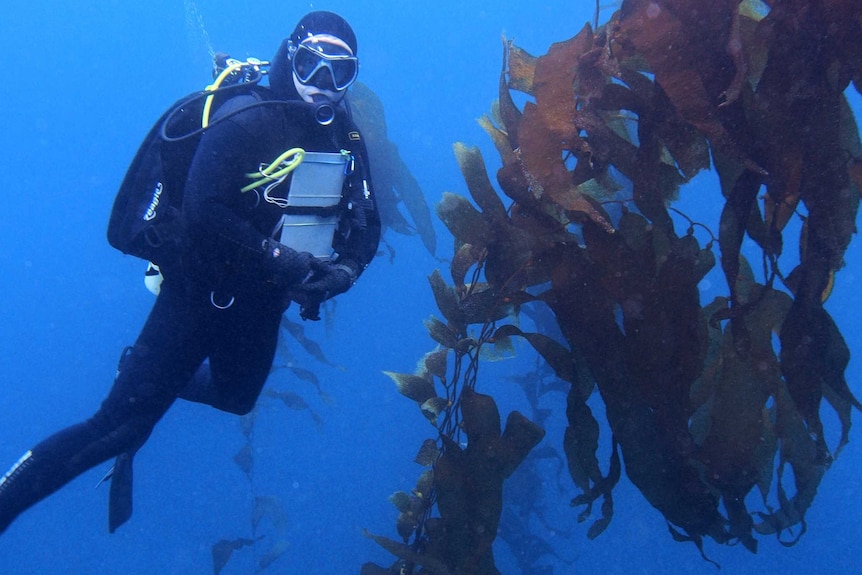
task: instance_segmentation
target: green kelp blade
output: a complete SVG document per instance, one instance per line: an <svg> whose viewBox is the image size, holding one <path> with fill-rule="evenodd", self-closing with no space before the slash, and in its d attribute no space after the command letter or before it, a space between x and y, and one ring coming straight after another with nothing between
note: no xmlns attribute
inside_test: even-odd
<svg viewBox="0 0 862 575"><path fill-rule="evenodd" d="M502 37L503 45L503 59L498 85L498 97L496 101L496 105L491 108L494 120L501 129L505 131L512 155L516 157L510 159L508 154L505 150L501 151L501 157L505 166L519 169L517 157L514 152L519 146L518 131L521 117L521 113L514 101L510 89L509 76L512 69L510 55L511 51L527 54L520 50L504 37ZM529 73L531 85L535 64L535 57ZM525 58L521 58L518 62L524 62ZM511 75L516 77L517 73ZM514 68L517 68L517 61Z"/></svg>
<svg viewBox="0 0 862 575"><path fill-rule="evenodd" d="M416 375L387 371L382 372L392 379L396 384L399 392L406 397L413 400L421 405L430 399L437 396L433 382L426 378Z"/></svg>
<svg viewBox="0 0 862 575"><path fill-rule="evenodd" d="M593 523L588 530L587 536L591 541L604 532L611 522L613 515L613 501L612 494L609 492L605 494L602 506L602 517Z"/></svg>
<svg viewBox="0 0 862 575"><path fill-rule="evenodd" d="M449 192L444 192L442 199L435 207L435 211L440 219L459 242L472 244L478 246L486 246L491 235L491 227L482 214L465 197Z"/></svg>
<svg viewBox="0 0 862 575"><path fill-rule="evenodd" d="M322 363L341 369L345 369L333 363L327 359L318 343L305 336L303 326L298 323L290 321L286 316L282 316L281 325L297 340L307 353Z"/></svg>
<svg viewBox="0 0 862 575"><path fill-rule="evenodd" d="M431 337L438 343L447 348L455 348L459 340L457 334L444 323L438 319L432 316L423 322Z"/></svg>
<svg viewBox="0 0 862 575"><path fill-rule="evenodd" d="M300 379L310 383L315 386L319 388L319 380L315 373L308 369L296 366L288 366L288 369L296 375Z"/></svg>
<svg viewBox="0 0 862 575"><path fill-rule="evenodd" d="M554 371L558 378L571 383L575 383L575 368L571 352L560 343L545 335L538 333L524 332L514 325L508 324L500 327L494 334L494 338L501 338L515 335L520 336L527 340L542 357Z"/></svg>
<svg viewBox="0 0 862 575"><path fill-rule="evenodd" d="M472 198L481 209L485 219L493 224L499 221L508 219L506 208L490 181L482 155L478 147L466 145L457 141L453 147L459 166Z"/></svg>
<svg viewBox="0 0 862 575"><path fill-rule="evenodd" d="M288 550L290 546L289 542L285 540L277 540L272 546L259 560L258 568L258 572L262 571L268 567Z"/></svg>
<svg viewBox="0 0 862 575"><path fill-rule="evenodd" d="M289 370L300 379L309 383L314 386L321 398L327 400L328 395L322 390L318 376L311 370L302 367L294 366L288 366Z"/></svg>
<svg viewBox="0 0 862 575"><path fill-rule="evenodd" d="M388 137L384 107L378 96L367 86L361 82L356 82L351 88L351 108L355 122L363 134L369 156L374 159L371 168L371 175L383 226L403 234L418 234L429 253L436 254L436 238L430 210L421 187L401 156L397 146ZM412 221L411 226L398 208L402 202Z"/></svg>
<svg viewBox="0 0 862 575"><path fill-rule="evenodd" d="M446 398L438 397L431 397L420 405L420 408L423 414L432 424L436 426L436 419L439 414L450 406L450 402Z"/></svg>
<svg viewBox="0 0 862 575"><path fill-rule="evenodd" d="M481 361L495 362L499 361L503 361L517 357L517 350L511 338L505 337L501 338L494 338L491 345L483 345L480 349L479 357Z"/></svg>
<svg viewBox="0 0 862 575"><path fill-rule="evenodd" d="M227 563L232 555L233 551L241 549L243 547L253 545L263 537L261 536L256 539L238 538L231 540L224 539L220 540L212 546L213 568L214 575L218 575Z"/></svg>
<svg viewBox="0 0 862 575"><path fill-rule="evenodd" d="M455 252L450 264L450 275L458 293L462 293L466 292L466 279L467 273L477 265L487 254L487 249L467 243L463 243Z"/></svg>
<svg viewBox="0 0 862 575"><path fill-rule="evenodd" d="M502 294L492 287L486 284L473 284L471 291L459 303L459 309L464 322L468 324L482 324L501 320L512 314L514 309L513 304Z"/></svg>
<svg viewBox="0 0 862 575"><path fill-rule="evenodd" d="M414 459L415 462L425 467L428 467L432 465L441 454L436 442L432 439L426 439L423 443Z"/></svg>
<svg viewBox="0 0 862 575"><path fill-rule="evenodd" d="M289 391L285 392L270 389L266 391L266 396L281 400L288 408L296 410L308 409L309 407L308 403L301 397L297 394Z"/></svg>
<svg viewBox="0 0 862 575"><path fill-rule="evenodd" d="M533 87L536 65L539 59L516 45L510 40L506 40L507 46L507 60L508 84L510 88L533 96Z"/></svg>
<svg viewBox="0 0 862 575"><path fill-rule="evenodd" d="M252 514L252 525L255 530L264 518L268 517L277 531L283 530L287 524L287 517L281 499L275 496L256 496L254 500Z"/></svg>
<svg viewBox="0 0 862 575"><path fill-rule="evenodd" d="M240 425L242 433L246 439L250 439L252 433L254 428L254 423L256 418L257 412L256 408L249 413L245 415L240 417Z"/></svg>
<svg viewBox="0 0 862 575"><path fill-rule="evenodd" d="M400 543L385 537L372 534L369 530L364 530L364 535L372 539L379 545L397 557L411 563L423 566L429 575L451 575L444 562L437 558L425 554L421 554L413 550L408 544Z"/></svg>
<svg viewBox="0 0 862 575"><path fill-rule="evenodd" d="M398 491L389 496L389 501L402 513L410 512L412 509L411 498L409 494L403 491Z"/></svg>
<svg viewBox="0 0 862 575"><path fill-rule="evenodd" d="M447 362L448 348L443 348L432 352L427 353L423 358L422 363L427 371L432 375L439 378L445 382L447 371Z"/></svg>
<svg viewBox="0 0 862 575"><path fill-rule="evenodd" d="M439 270L435 270L428 278L438 308L448 322L457 328L464 325L464 320L460 305L459 298L453 287L448 285L443 278Z"/></svg>
<svg viewBox="0 0 862 575"><path fill-rule="evenodd" d="M434 486L434 474L433 469L426 469L421 473L419 478L413 491L417 498L427 501L430 494Z"/></svg>
<svg viewBox="0 0 862 575"><path fill-rule="evenodd" d="M476 120L492 140L504 164L515 164L517 160L507 133L502 129L494 125L492 120L488 115L484 115Z"/></svg>
<svg viewBox="0 0 862 575"><path fill-rule="evenodd" d="M832 407L835 411L840 423L841 429L841 435L837 447L832 452L833 459L836 459L843 448L849 441L849 432L851 425L851 414L853 405L840 396L829 386L823 386L823 397Z"/></svg>
<svg viewBox="0 0 862 575"><path fill-rule="evenodd" d="M253 468L253 450L250 443L247 443L234 455L233 460L249 479Z"/></svg>
<svg viewBox="0 0 862 575"><path fill-rule="evenodd" d="M545 437L545 431L518 411L512 411L508 416L504 430L501 437L501 444L504 460L502 474L504 478L509 477L525 459L529 453Z"/></svg>
<svg viewBox="0 0 862 575"><path fill-rule="evenodd" d="M579 396L576 389L572 388L568 396L566 413L569 424L564 433L563 449L566 455L568 471L574 483L585 494L589 494L591 490L591 481L596 484L601 478L601 473L596 452L598 448L599 434L599 426L590 408L584 399ZM587 496L590 504L595 497Z"/></svg>
<svg viewBox="0 0 862 575"><path fill-rule="evenodd" d="M396 528L399 535L406 544L411 536L412 535L419 523L413 512L401 512L397 519Z"/></svg>
<svg viewBox="0 0 862 575"><path fill-rule="evenodd" d="M461 395L461 408L463 417L462 426L469 439L468 448L475 448L481 452L491 443L499 439L501 434L501 419L498 407L491 396L475 392L471 387L465 387Z"/></svg>
<svg viewBox="0 0 862 575"><path fill-rule="evenodd" d="M316 425L317 425L318 429L321 429L324 423L322 417L313 410L309 408L309 413Z"/></svg>

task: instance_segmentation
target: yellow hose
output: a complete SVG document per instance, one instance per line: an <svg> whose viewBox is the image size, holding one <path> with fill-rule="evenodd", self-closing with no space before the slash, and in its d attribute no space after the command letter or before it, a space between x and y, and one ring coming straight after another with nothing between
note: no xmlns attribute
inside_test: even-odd
<svg viewBox="0 0 862 575"><path fill-rule="evenodd" d="M241 189L242 192L246 192L256 188L264 184L283 179L285 177L302 163L305 155L305 150L297 147L289 149L283 153L267 166L262 167L259 171L245 174L249 178L259 178ZM281 165L287 162L289 162L285 165Z"/></svg>
<svg viewBox="0 0 862 575"><path fill-rule="evenodd" d="M213 83L205 88L205 91L210 92L215 92L224 80L236 71L249 64L248 62L234 61L222 71ZM202 117L202 128L208 127L212 104L214 99L214 94L210 94L205 101Z"/></svg>

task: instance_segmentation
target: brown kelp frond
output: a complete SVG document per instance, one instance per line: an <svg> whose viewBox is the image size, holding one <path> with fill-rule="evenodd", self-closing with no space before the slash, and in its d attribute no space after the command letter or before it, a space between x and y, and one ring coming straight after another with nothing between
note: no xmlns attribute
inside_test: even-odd
<svg viewBox="0 0 862 575"><path fill-rule="evenodd" d="M395 382L399 392L406 397L420 404L422 404L432 398L436 397L436 391L432 380L424 376L384 371L384 374L388 376Z"/></svg>
<svg viewBox="0 0 862 575"><path fill-rule="evenodd" d="M496 573L491 549L501 515L503 482L544 434L525 417L512 413L503 431L495 399L476 388L487 345L523 337L554 376L567 384L566 429L559 443L577 493L571 498L584 522L602 502L586 536L598 537L617 513L612 492L624 473L663 517L674 540L693 542L704 555L707 539L756 551L760 536L771 534L790 546L806 528L805 516L834 457L848 441L852 411L862 409L845 376L851 351L825 306L855 228L862 182L862 140L843 91L851 84L862 87L862 22L856 0L801 2L625 0L606 25L585 26L570 39L551 45L546 54L534 57L506 39L498 93L491 113L480 121L500 156L496 190L478 149L459 143L454 149L469 195L445 194L436 211L455 239L450 286L437 271L429 279L442 318L424 323L442 351L420 368L444 391L421 402L440 435L416 459L433 472L431 496L421 489L422 514L398 518L398 530L413 540L403 547L381 541L400 558L402 571ZM675 206L681 187L706 171L721 192L708 198L709 186L685 190L719 206L709 227L687 217ZM610 455L598 455L603 429L590 406L597 388L610 432ZM719 262L727 291L702 303L704 280ZM837 445L828 445L821 413L827 405L834 410L841 430ZM747 237L760 249L763 270L755 274L741 252ZM521 330L521 313L543 308L549 317L532 331ZM787 242L799 249L798 264L788 271L779 264Z"/></svg>

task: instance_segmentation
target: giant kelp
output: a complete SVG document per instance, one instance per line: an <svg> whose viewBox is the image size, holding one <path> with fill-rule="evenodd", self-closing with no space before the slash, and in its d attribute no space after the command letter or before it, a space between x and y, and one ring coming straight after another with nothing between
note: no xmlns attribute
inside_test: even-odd
<svg viewBox="0 0 862 575"><path fill-rule="evenodd" d="M434 255L436 251L436 234L433 226L431 213L419 184L402 158L397 146L389 139L383 105L377 95L365 84L358 82L350 89L350 104L355 121L364 134L369 155L372 159L371 170L375 193L383 227L405 235L418 235L429 253ZM398 209L402 205L406 210L410 220Z"/></svg>
<svg viewBox="0 0 862 575"><path fill-rule="evenodd" d="M240 419L240 428L245 441L240 449L233 457L234 462L247 478L252 502L248 524L240 527L240 532L244 533L250 528L252 534L250 538L239 536L232 539L221 539L212 546L213 570L216 575L227 565L234 552L249 547L254 553L257 572L262 572L288 551L290 544L286 537L287 519L285 508L279 496L259 493L255 480L256 451L254 446L256 421L262 410L281 404L294 411L307 411L319 429L323 426L323 419L300 394L293 391L280 389L281 385L275 383L282 378L271 377L268 386L260 396L264 399L258 402L254 409ZM325 365L343 369L327 359L318 343L307 336L302 325L282 317L283 338L278 350L281 361L275 361L270 371L270 376L287 372L314 387L318 397L324 404L331 404L332 400L323 388L317 375L314 371L297 365L298 361L285 342L288 336L299 343L308 356ZM260 543L269 535L271 542Z"/></svg>
<svg viewBox="0 0 862 575"><path fill-rule="evenodd" d="M472 200L447 192L436 211L456 239L449 286L436 271L430 280L443 319L425 322L433 339L456 357L453 374L421 367L417 375L393 374L402 392L424 406L436 398L435 380L447 393L429 416L439 431L431 463L432 495L401 511L412 519L398 527L405 544L375 538L400 557L402 573L419 564L428 573L496 573L489 549L501 513L497 487L507 474L488 476L486 463L464 461L466 452L500 436L492 399L474 391L483 346L518 336L528 341L561 379L571 384L565 409L569 425L561 442L578 495L572 505L587 507L578 520L586 519L594 502L602 498L601 515L587 531L591 539L604 531L614 512L612 492L623 471L666 520L675 539L693 541L702 549L704 537L756 551L758 535L783 535L800 526L832 459L848 438L851 408L861 408L844 379L850 351L824 305L854 230L862 176L862 152L857 125L843 93L849 85L862 90L862 17L854 0L732 0L693 2L686 0L625 0L608 23L596 29L588 25L538 58L506 41L498 102L482 123L503 161L496 178L504 198L495 192L478 149L456 144L455 151ZM697 234L707 226L689 220L674 207L681 186L712 166L723 197L702 200L719 204L717 233ZM553 313L566 345L540 332L526 332L509 320L525 305L546 305ZM586 400L596 389L602 398L611 433L612 451L605 476L597 456L600 428ZM716 264L716 242L728 294L702 302L699 283ZM820 416L823 398L837 414L842 428L839 444L829 449ZM797 264L781 269L792 217L800 219ZM762 272L756 274L740 252L746 236L760 247ZM518 443L524 456L542 435L533 424ZM747 508L754 488L763 498L760 510ZM528 101L519 109L511 92L524 92ZM467 434L466 450L454 438L462 430ZM388 572L367 564L364 573ZM430 517L435 502L442 517Z"/></svg>

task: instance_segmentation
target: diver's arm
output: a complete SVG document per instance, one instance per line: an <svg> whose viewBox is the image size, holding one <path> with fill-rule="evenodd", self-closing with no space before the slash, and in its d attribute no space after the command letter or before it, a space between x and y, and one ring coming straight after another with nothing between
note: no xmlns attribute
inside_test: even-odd
<svg viewBox="0 0 862 575"><path fill-rule="evenodd" d="M248 197L244 197L240 189L246 182L243 174L255 170L262 156L261 135L265 130L261 125L265 117L258 109L239 113L210 127L203 135L190 167L183 203L182 213L186 230L196 252L195 257L207 267L211 275L221 275L220 267L240 268L245 278L291 286L308 274L310 254L300 254L266 236L249 221Z"/></svg>
<svg viewBox="0 0 862 575"><path fill-rule="evenodd" d="M230 120L216 124L204 133L191 164L185 190L182 211L187 232L196 245L205 249L238 251L261 252L264 238L246 218L240 217L240 177L253 162L254 146L253 138L244 128Z"/></svg>

